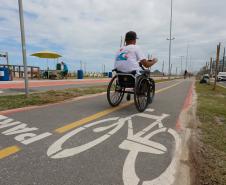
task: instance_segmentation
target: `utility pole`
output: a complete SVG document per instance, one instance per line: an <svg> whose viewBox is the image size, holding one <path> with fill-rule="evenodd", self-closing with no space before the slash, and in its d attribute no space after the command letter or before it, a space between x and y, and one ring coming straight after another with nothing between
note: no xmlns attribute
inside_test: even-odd
<svg viewBox="0 0 226 185"><path fill-rule="evenodd" d="M186 66L185 70L189 70L187 69L188 65L188 55L189 45L187 45L187 49L186 60Z"/></svg>
<svg viewBox="0 0 226 185"><path fill-rule="evenodd" d="M184 56L180 56L181 60L181 74L183 74L183 66L182 68L183 64L183 60Z"/></svg>
<svg viewBox="0 0 226 185"><path fill-rule="evenodd" d="M9 61L8 52L6 52L6 59L7 65L9 65Z"/></svg>
<svg viewBox="0 0 226 185"><path fill-rule="evenodd" d="M84 62L84 72L86 75L86 64L88 63Z"/></svg>
<svg viewBox="0 0 226 185"><path fill-rule="evenodd" d="M213 60L211 56L210 61L210 65L209 76L212 77L212 72Z"/></svg>
<svg viewBox="0 0 226 185"><path fill-rule="evenodd" d="M225 58L225 46L224 48L223 58L222 65L222 72L224 72L224 68Z"/></svg>
<svg viewBox="0 0 226 185"><path fill-rule="evenodd" d="M170 23L170 38L166 39L169 40L169 67L168 71L169 75L168 73L168 79L170 79L171 73L171 68L170 70L171 64L171 52L172 40L176 39L174 38L172 38L172 24L173 10L173 0L171 0L171 8Z"/></svg>
<svg viewBox="0 0 226 185"><path fill-rule="evenodd" d="M83 68L83 64L81 60L80 61L80 70L84 69Z"/></svg>
<svg viewBox="0 0 226 185"><path fill-rule="evenodd" d="M172 69L172 65L171 63L170 70L170 75L171 77Z"/></svg>
<svg viewBox="0 0 226 185"><path fill-rule="evenodd" d="M164 73L164 61L163 59L162 68L162 76Z"/></svg>
<svg viewBox="0 0 226 185"><path fill-rule="evenodd" d="M217 77L218 69L219 60L220 54L220 50L221 44L220 42L218 46L217 44L217 48L216 61L215 75L215 80L213 90L217 89L216 88Z"/></svg>
<svg viewBox="0 0 226 185"><path fill-rule="evenodd" d="M26 48L25 35L24 24L23 9L22 0L18 0L19 10L20 24L21 34L22 50L23 61L24 69L24 74L25 90L25 94L27 98L29 94L28 80L27 67Z"/></svg>
<svg viewBox="0 0 226 185"><path fill-rule="evenodd" d="M102 73L105 73L105 64L102 64Z"/></svg>
<svg viewBox="0 0 226 185"><path fill-rule="evenodd" d="M190 55L190 65L189 70L190 74L192 71L191 67L192 69L192 67L191 63L192 65L192 57Z"/></svg>

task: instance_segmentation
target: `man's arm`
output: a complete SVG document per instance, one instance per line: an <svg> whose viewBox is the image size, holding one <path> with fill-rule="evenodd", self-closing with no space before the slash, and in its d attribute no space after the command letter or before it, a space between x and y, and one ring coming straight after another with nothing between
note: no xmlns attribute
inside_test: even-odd
<svg viewBox="0 0 226 185"><path fill-rule="evenodd" d="M140 61L140 65L141 63L145 68L149 68L150 67L156 63L157 63L158 60L155 58L151 60L148 60L144 59Z"/></svg>

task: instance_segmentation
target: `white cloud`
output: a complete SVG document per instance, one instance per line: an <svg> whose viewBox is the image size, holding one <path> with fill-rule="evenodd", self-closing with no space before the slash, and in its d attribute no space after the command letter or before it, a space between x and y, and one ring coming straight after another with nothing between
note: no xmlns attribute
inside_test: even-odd
<svg viewBox="0 0 226 185"><path fill-rule="evenodd" d="M154 56L158 56L160 63L154 68L161 68L161 63L163 60L168 61L168 41L165 40L169 34L170 0L123 0L125 1L116 0L112 1L108 0L31 0L23 2L25 14L25 23L27 47L27 53L29 54L35 51L47 49L61 52L64 56L64 59L72 66L79 67L79 60L86 62L89 70L101 70L101 65L105 63L109 71L113 65L114 52L118 49L120 42L120 36L125 34L128 30L135 30L138 34L140 38L139 43L146 53L150 53ZM180 66L179 60L179 56L186 55L186 46L189 42L190 53L194 63L193 68L199 68L211 55L215 57L216 44L220 41L225 43L226 35L226 25L222 21L226 15L224 8L226 4L225 0L218 0L217 2L210 0L174 0L173 25L173 35L177 39L173 41L172 60L175 65ZM21 61L20 36L19 28L18 7L17 0L1 0L0 9L0 44L1 42L0 50L8 50L15 60ZM38 61L30 56L28 61Z"/></svg>

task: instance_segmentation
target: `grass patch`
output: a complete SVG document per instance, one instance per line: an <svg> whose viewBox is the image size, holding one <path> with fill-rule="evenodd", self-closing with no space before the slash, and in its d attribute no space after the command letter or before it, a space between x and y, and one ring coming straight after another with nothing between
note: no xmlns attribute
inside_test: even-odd
<svg viewBox="0 0 226 185"><path fill-rule="evenodd" d="M199 165L199 185L226 185L226 89L221 87L217 86L216 91L212 91L213 87L212 85L200 84L197 81L196 86L196 91L198 95L198 101L197 114L201 123L202 123L200 127L201 131L201 142L204 144L200 153L201 157L201 162Z"/></svg>
<svg viewBox="0 0 226 185"><path fill-rule="evenodd" d="M98 93L105 92L107 88L107 86L100 86L102 87L98 87L78 88L74 88L62 90L54 90L43 92L37 93L33 93L27 98L23 95L0 96L0 111L16 108L18 108L35 105L41 105L45 104L58 102L62 101L76 97L90 94L94 94Z"/></svg>

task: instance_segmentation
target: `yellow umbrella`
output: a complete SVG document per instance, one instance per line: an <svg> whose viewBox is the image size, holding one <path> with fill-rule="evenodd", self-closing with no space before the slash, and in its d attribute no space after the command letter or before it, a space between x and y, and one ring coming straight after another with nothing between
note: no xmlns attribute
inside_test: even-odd
<svg viewBox="0 0 226 185"><path fill-rule="evenodd" d="M54 59L62 57L61 55L55 52L47 51L39 51L41 52L37 52L30 55L33 56L35 56L41 58L46 58L49 59L47 58Z"/></svg>
<svg viewBox="0 0 226 185"><path fill-rule="evenodd" d="M33 56L41 58L46 58L47 60L47 70L49 70L48 59L54 59L62 57L61 55L55 52L49 51L39 51L41 52L37 52L30 55Z"/></svg>

